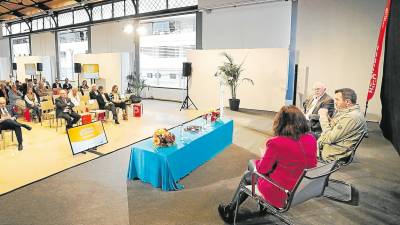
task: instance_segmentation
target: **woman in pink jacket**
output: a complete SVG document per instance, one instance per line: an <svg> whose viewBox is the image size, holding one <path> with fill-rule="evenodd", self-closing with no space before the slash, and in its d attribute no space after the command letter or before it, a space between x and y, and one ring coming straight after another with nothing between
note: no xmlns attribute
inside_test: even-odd
<svg viewBox="0 0 400 225"><path fill-rule="evenodd" d="M258 172L267 176L275 183L288 190L292 190L297 181L300 177L304 169L312 168L317 165L317 142L313 135L309 133L309 125L303 113L295 106L283 106L274 118L273 128L274 136L267 141L265 154L262 159L255 161L255 166ZM281 208L286 204L287 197L285 193L267 181L259 178L257 185L265 200L277 208ZM240 204L246 200L247 195L239 195L239 188L238 188L231 202L228 205L220 204L218 210L221 217L225 222L230 223L233 221L233 215L236 205L238 199ZM246 185L251 185L251 171L246 171L240 182Z"/></svg>

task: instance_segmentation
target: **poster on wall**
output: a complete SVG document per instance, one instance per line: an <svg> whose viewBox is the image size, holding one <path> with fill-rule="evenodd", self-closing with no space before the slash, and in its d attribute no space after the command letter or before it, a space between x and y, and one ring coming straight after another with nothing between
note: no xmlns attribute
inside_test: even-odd
<svg viewBox="0 0 400 225"><path fill-rule="evenodd" d="M31 76L35 76L36 74L36 64L26 64L24 65L25 67L25 74Z"/></svg>
<svg viewBox="0 0 400 225"><path fill-rule="evenodd" d="M97 64L83 64L82 67L82 72L83 78L88 79L98 79L99 77L99 65Z"/></svg>
<svg viewBox="0 0 400 225"><path fill-rule="evenodd" d="M107 136L106 136L102 122L97 121L92 123L91 123L71 128L67 130L67 132L73 155L83 152L108 143Z"/></svg>

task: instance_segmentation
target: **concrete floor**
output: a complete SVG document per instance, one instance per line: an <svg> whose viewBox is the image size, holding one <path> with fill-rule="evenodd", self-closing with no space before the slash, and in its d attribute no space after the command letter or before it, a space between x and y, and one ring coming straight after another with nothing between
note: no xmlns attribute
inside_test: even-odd
<svg viewBox="0 0 400 225"><path fill-rule="evenodd" d="M185 185L185 189L177 192L163 192L139 181L126 181L126 175L130 152L129 147L66 171L0 197L0 225L68 225L72 224L97 225L145 225L149 224L170 225L187 225L224 224L219 218L216 210L218 203L230 200L248 160L259 156L266 139L270 133L272 114L260 112L248 112L227 112L228 116L235 119L234 144L216 157L183 179L181 183ZM400 157L388 141L383 138L377 124L369 124L370 136L361 144L354 162L342 170L334 174L334 178L344 180L352 184L357 188L359 195L358 205L352 205L335 202L325 198L316 199L295 207L287 213L288 217L300 224L400 224L400 174ZM241 224L281 224L278 220L270 216L259 217L255 203L249 200L241 208L239 220ZM154 101L155 107L164 103Z"/></svg>

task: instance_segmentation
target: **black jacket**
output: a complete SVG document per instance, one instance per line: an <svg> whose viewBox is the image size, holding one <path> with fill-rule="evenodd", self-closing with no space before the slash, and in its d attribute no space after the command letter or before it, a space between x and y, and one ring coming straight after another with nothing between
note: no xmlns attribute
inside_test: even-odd
<svg viewBox="0 0 400 225"><path fill-rule="evenodd" d="M99 95L98 91L95 92L91 91L89 93L90 99L97 99L98 95Z"/></svg>
<svg viewBox="0 0 400 225"><path fill-rule="evenodd" d="M103 98L101 94L98 94L97 97L97 101L100 109L105 109L106 103L106 102ZM107 93L104 93L105 96L107 101L111 103L111 101Z"/></svg>

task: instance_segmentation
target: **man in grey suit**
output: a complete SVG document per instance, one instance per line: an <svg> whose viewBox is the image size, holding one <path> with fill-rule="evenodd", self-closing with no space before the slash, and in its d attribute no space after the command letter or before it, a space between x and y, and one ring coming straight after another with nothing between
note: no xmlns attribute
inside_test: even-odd
<svg viewBox="0 0 400 225"><path fill-rule="evenodd" d="M60 97L56 99L55 100L56 108L56 112L57 118L63 118L65 119L67 124L66 127L67 129L72 127L73 125L74 124L78 122L81 116L75 112L73 110L74 105L70 99L67 96L66 90L61 90L60 93Z"/></svg>
<svg viewBox="0 0 400 225"><path fill-rule="evenodd" d="M313 83L313 94L306 99L303 104L304 112L305 116L310 122L310 126L311 130L318 139L322 131L321 126L319 120L319 115L318 113L319 109L324 108L328 110L329 117L332 117L334 110L334 101L326 92L326 88L324 84L320 82Z"/></svg>

